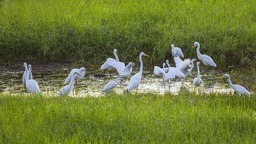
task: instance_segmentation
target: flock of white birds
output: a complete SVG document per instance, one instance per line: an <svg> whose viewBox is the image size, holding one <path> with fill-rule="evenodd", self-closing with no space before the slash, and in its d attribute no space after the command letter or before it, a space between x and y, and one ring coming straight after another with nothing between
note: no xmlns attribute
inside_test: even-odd
<svg viewBox="0 0 256 144"><path fill-rule="evenodd" d="M171 80L178 77L184 80L186 76L190 74L194 67L194 63L197 59L186 59L182 60L181 58L184 58L184 55L181 49L171 44L171 50L173 58L175 63L175 67L172 67L167 59L162 68L155 66L153 72L157 76L162 76L164 81L168 83L170 79ZM132 70L135 63L131 62L126 65L122 62L120 62L117 54L117 50L115 48L114 51L115 59L109 57L102 65L100 70L116 70L119 76L116 79L109 82L103 87L102 92L105 93L114 89L119 84L122 79L129 78L132 73ZM68 96L74 87L75 81L84 77L85 75L85 68L81 67L80 69L72 69L70 73L63 83L67 84L58 91L58 96ZM39 95L40 93L40 89L38 84L33 78L31 69L31 65L27 65L27 63L24 63L25 70L22 78L22 82L27 92ZM142 57L145 56L150 57L143 52L141 52L139 56L140 66L140 70L130 78L126 91L129 92L139 87L142 78L143 68L143 62ZM193 47L195 47L197 55L199 60L201 60L203 64L208 66L217 67L217 66L211 57L207 55L200 53L200 44L197 42L195 42ZM231 88L238 93L239 97L244 94L250 97L250 93L245 87L236 84L232 84L229 74L224 74L223 77L227 78L227 81L230 87ZM197 70L197 75L193 81L193 86L198 87L204 82L201 78L199 66L200 62L196 62Z"/></svg>

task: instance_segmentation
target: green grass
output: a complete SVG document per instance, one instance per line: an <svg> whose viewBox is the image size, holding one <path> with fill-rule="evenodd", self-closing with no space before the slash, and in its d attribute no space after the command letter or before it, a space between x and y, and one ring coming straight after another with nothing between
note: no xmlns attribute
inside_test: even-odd
<svg viewBox="0 0 256 144"><path fill-rule="evenodd" d="M256 53L255 49L256 45L256 17L255 0L243 1L245 0L227 1L216 0L204 1L198 0L186 1L174 0L170 1L166 0L149 0L145 1L129 0L110 0L106 1L100 0L46 0L42 1L36 0L2 0L0 3L0 55L4 61L10 62L18 60L55 61L60 61L74 59L78 62L86 63L87 65L101 63L108 57L112 56L112 49L117 48L122 61L128 62L137 60L139 51L144 51L151 56L150 64L161 62L167 58L172 59L170 53L170 44L173 43L183 49L186 57L196 57L195 50L190 48L195 41L199 41L202 47L201 51L212 56L219 67L223 68L231 65L249 68L253 68L256 63Z"/></svg>
<svg viewBox="0 0 256 144"><path fill-rule="evenodd" d="M182 93L178 96L169 95L159 96L150 94L136 95L118 95L112 94L112 96L95 98L46 97L20 96L0 95L0 142L3 143L256 143L256 112L255 95L251 98L225 95L216 95L200 96Z"/></svg>

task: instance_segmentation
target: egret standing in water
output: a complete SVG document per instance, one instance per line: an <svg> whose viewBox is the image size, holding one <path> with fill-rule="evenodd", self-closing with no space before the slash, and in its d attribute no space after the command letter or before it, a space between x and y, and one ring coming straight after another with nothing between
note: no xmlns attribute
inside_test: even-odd
<svg viewBox="0 0 256 144"><path fill-rule="evenodd" d="M30 78L30 72L31 72L30 68L31 68L30 66L28 70L27 66L26 68L27 64L25 62L24 65L26 73L25 80L26 88L27 92L35 94L38 94L36 95L40 94L40 90L39 86L37 82L31 78L30 80L29 76ZM31 75L32 77L32 72Z"/></svg>
<svg viewBox="0 0 256 144"><path fill-rule="evenodd" d="M71 80L68 85L65 86L61 88L58 94L58 96L68 96L73 88L74 87L75 77L76 75L80 76L80 74L76 71L75 70L73 74L72 72L71 79Z"/></svg>
<svg viewBox="0 0 256 144"><path fill-rule="evenodd" d="M194 77L193 84L196 88L196 92L198 95L198 88L203 82L202 78L201 80L200 69L199 68L200 62L197 62L197 76L195 79Z"/></svg>
<svg viewBox="0 0 256 144"><path fill-rule="evenodd" d="M74 80L82 79L85 75L85 68L83 67L79 68L81 69L76 68L71 70L71 71L66 79L65 78L64 84L66 84L70 83L72 75L76 72L77 73L79 74L77 75L78 74L74 75Z"/></svg>
<svg viewBox="0 0 256 144"><path fill-rule="evenodd" d="M199 64L200 66L200 62L197 62L197 76L195 79L194 77L193 84L195 87L199 87L203 82L201 78Z"/></svg>
<svg viewBox="0 0 256 144"><path fill-rule="evenodd" d="M141 52L139 56L140 66L140 70L139 72L132 76L130 80L127 88L127 92L129 92L134 89L138 88L139 85L142 77L143 67L142 55L143 56L145 56L149 57L148 55L143 52Z"/></svg>
<svg viewBox="0 0 256 144"><path fill-rule="evenodd" d="M120 84L121 78L119 77L117 78L116 79L109 82L103 87L102 92L105 93L112 90L114 88L119 84Z"/></svg>
<svg viewBox="0 0 256 144"><path fill-rule="evenodd" d="M217 67L217 65L216 65L211 57L207 55L203 54L201 54L199 50L200 48L200 44L197 42L194 43L194 47L196 47L196 49L197 55L200 60L202 60L202 61L204 65L208 65L213 67Z"/></svg>
<svg viewBox="0 0 256 144"><path fill-rule="evenodd" d="M228 74L224 74L223 77L227 78L228 83L230 87L231 88L238 93L239 97L240 96L243 94L244 94L250 97L250 92L244 87L240 85L234 84L236 85L232 84L229 74L228 76Z"/></svg>
<svg viewBox="0 0 256 144"><path fill-rule="evenodd" d="M171 44L171 50L173 57L174 57L178 56L183 58L184 56L183 52L182 51L179 47L174 47L174 44Z"/></svg>

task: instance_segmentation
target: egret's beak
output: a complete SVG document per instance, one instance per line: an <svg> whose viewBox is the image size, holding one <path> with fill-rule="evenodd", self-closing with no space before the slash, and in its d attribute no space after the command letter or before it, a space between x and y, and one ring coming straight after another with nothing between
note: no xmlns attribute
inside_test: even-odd
<svg viewBox="0 0 256 144"><path fill-rule="evenodd" d="M151 57L149 55L145 54L144 56Z"/></svg>
<svg viewBox="0 0 256 144"><path fill-rule="evenodd" d="M193 48L195 48L194 44L192 47Z"/></svg>

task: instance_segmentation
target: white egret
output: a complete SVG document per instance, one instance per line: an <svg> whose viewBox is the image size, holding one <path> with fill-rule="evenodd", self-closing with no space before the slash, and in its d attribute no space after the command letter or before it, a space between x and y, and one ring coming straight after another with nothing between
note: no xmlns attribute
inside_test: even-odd
<svg viewBox="0 0 256 144"><path fill-rule="evenodd" d="M154 66L154 73L155 75L159 75L162 76L165 83L165 84L169 84L169 79L171 79L171 80L175 78L176 76L179 77L184 78L185 76L178 68L172 67L170 66L169 61L170 60L166 60L166 64L168 65L168 71L166 74L165 70L157 66ZM165 67L164 64L163 67Z"/></svg>
<svg viewBox="0 0 256 144"><path fill-rule="evenodd" d="M116 59L111 58L107 58L107 60L102 64L101 69L102 70L109 69L110 70L114 68L115 67L113 67L110 65L108 64L112 61L114 61L119 62L119 58L117 54L117 50L115 48L113 52L113 53Z"/></svg>
<svg viewBox="0 0 256 144"><path fill-rule="evenodd" d="M139 56L140 66L140 71L134 75L132 76L130 80L127 88L127 92L129 92L134 89L138 88L139 85L142 77L143 67L143 65L142 56L146 56L150 57L148 55L143 52L141 52Z"/></svg>
<svg viewBox="0 0 256 144"><path fill-rule="evenodd" d="M168 73L166 73L172 75L171 78L172 79L176 77L182 78L186 78L185 77L184 73L177 68L175 67L171 67L169 61L170 60L166 60L166 63L169 68Z"/></svg>
<svg viewBox="0 0 256 144"><path fill-rule="evenodd" d="M29 73L30 69L29 69L26 67L25 66L26 71L26 75L25 79L27 80L25 80L27 92L35 94L40 94L40 89L38 84L35 80L31 79L29 79L30 71Z"/></svg>
<svg viewBox="0 0 256 144"><path fill-rule="evenodd" d="M174 57L174 60L176 68L177 68L183 72L185 76L189 75L193 69L194 67L194 61L195 63L196 59L191 59L193 60L187 59L184 60L184 61L179 58L181 57L176 56L178 57Z"/></svg>
<svg viewBox="0 0 256 144"><path fill-rule="evenodd" d="M102 92L105 93L110 91L114 88L119 84L120 84L121 78L119 77L117 78L116 79L109 82L103 87Z"/></svg>
<svg viewBox="0 0 256 144"><path fill-rule="evenodd" d="M200 69L199 68L200 62L197 62L197 76L195 79L194 77L193 84L195 87L199 87L203 82L202 78L201 80Z"/></svg>
<svg viewBox="0 0 256 144"><path fill-rule="evenodd" d="M74 71L71 76L71 80L69 84L65 86L63 86L60 90L58 94L58 96L68 96L73 88L74 87L75 77L76 75L80 75L81 74L76 71Z"/></svg>
<svg viewBox="0 0 256 144"><path fill-rule="evenodd" d="M174 47L174 44L171 44L171 50L173 57L179 56L183 58L184 56L183 52L182 52L181 48L177 47Z"/></svg>
<svg viewBox="0 0 256 144"><path fill-rule="evenodd" d="M250 92L244 87L240 85L236 84L235 85L233 84L232 83L229 75L228 74L224 74L223 77L227 78L228 82L228 83L230 87L231 88L238 93L239 97L240 96L243 94L244 94L250 97Z"/></svg>
<svg viewBox="0 0 256 144"><path fill-rule="evenodd" d="M196 49L197 55L200 60L202 60L203 64L205 65L214 66L212 67L217 67L217 65L216 65L211 57L207 55L203 54L201 54L199 50L200 48L200 44L198 42L194 42L194 47L196 47Z"/></svg>
<svg viewBox="0 0 256 144"><path fill-rule="evenodd" d="M65 78L64 84L66 84L70 83L72 76L75 72L79 74L77 75L78 74L74 75L74 80L82 79L85 75L85 68L83 67L79 68L81 69L76 68L71 70L71 71L66 79Z"/></svg>

